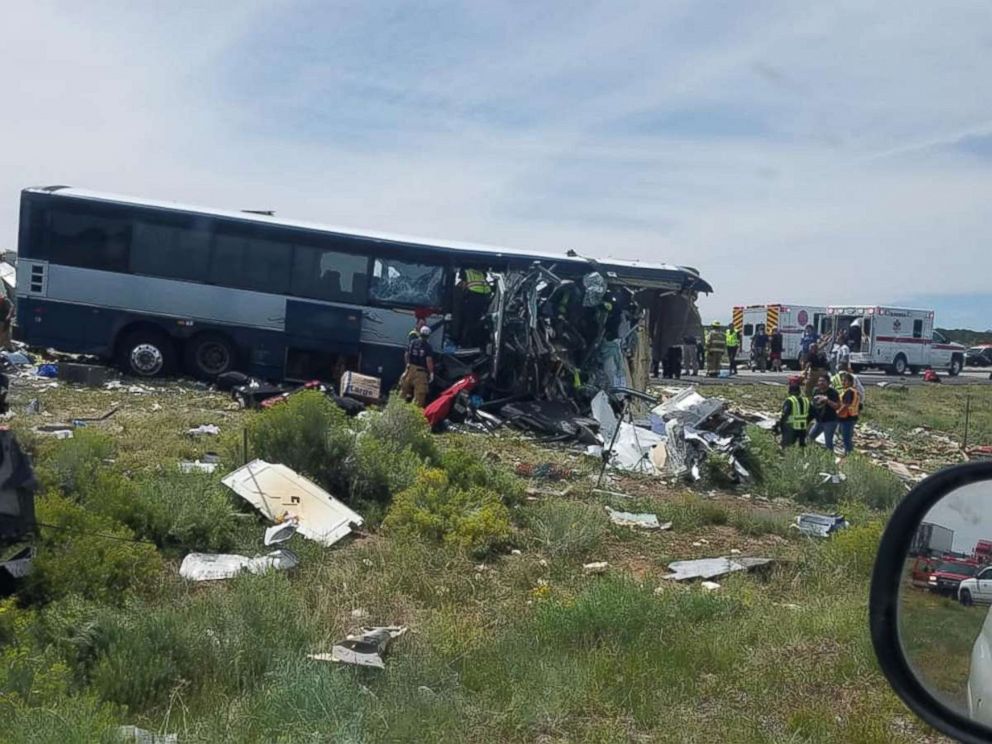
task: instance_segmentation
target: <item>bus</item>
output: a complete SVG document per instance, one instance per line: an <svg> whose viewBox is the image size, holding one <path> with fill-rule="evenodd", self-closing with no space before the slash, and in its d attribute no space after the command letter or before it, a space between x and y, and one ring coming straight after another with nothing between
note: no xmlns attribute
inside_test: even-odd
<svg viewBox="0 0 992 744"><path fill-rule="evenodd" d="M442 349L458 270L472 266L495 272L526 269L541 261L564 277L578 278L590 271L590 261L581 257L412 238L290 220L260 213L218 210L88 191L65 186L28 188L21 192L17 272L17 334L28 346L53 348L115 361L126 373L144 378L184 371L208 379L235 369L266 380L336 379L344 369L380 377L387 388L401 375L408 333L422 317L435 329L431 343ZM613 282L666 295L694 296L712 290L693 268L607 259L592 263Z"/></svg>

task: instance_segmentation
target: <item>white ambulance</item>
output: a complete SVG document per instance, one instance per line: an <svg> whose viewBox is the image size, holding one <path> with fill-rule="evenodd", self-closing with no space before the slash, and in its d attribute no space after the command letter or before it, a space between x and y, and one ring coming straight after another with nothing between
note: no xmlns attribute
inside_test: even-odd
<svg viewBox="0 0 992 744"><path fill-rule="evenodd" d="M758 325L763 324L767 332L770 336L776 328L781 330L783 338L783 365L795 369L799 369L800 343L806 326L811 325L819 332L825 331L829 318L826 307L801 304L770 303L765 304L734 307L732 320L741 338L741 349L738 355L742 366L746 365L750 355L752 339L757 330Z"/></svg>
<svg viewBox="0 0 992 744"><path fill-rule="evenodd" d="M915 373L928 366L945 371L952 376L958 375L964 366L965 346L951 342L934 329L934 311L926 310L877 306L829 306L826 336L843 331L850 339L854 325L860 326L860 343L851 344L851 364L855 371L871 367L882 369L891 374L903 374L908 370Z"/></svg>

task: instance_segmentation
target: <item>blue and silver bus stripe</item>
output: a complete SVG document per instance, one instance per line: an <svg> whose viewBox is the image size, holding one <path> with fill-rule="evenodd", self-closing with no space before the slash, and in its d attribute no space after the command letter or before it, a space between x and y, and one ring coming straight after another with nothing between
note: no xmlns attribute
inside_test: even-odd
<svg viewBox="0 0 992 744"><path fill-rule="evenodd" d="M231 325L267 330L285 331L286 300L297 298L248 290L228 288L185 281L101 271L47 263L45 296L48 300L148 315L187 318L196 322ZM310 303L352 310L363 313L360 342L405 348L408 332L416 325L412 311L306 300ZM19 283L18 295L29 293L29 282ZM29 262L25 262L23 271L27 272ZM438 317L429 320L433 327Z"/></svg>

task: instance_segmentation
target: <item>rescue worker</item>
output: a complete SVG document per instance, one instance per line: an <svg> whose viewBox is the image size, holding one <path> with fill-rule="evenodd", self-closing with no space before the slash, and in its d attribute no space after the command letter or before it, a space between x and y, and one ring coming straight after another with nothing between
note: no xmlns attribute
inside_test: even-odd
<svg viewBox="0 0 992 744"><path fill-rule="evenodd" d="M825 354L820 351L818 344L814 343L810 345L804 372L805 380L805 389L807 397L811 397L813 389L820 375L827 375L829 363Z"/></svg>
<svg viewBox="0 0 992 744"><path fill-rule="evenodd" d="M712 377L718 377L724 352L726 348L726 339L725 334L721 331L721 327L719 321L713 321L711 330L707 336L706 341L707 369L707 376Z"/></svg>
<svg viewBox="0 0 992 744"><path fill-rule="evenodd" d="M761 372L766 372L767 368L769 341L769 337L766 332L764 324L759 324L753 337L751 345L752 352L752 356L756 369Z"/></svg>
<svg viewBox="0 0 992 744"><path fill-rule="evenodd" d="M839 406L837 410L838 426L840 430L843 444L844 454L850 454L853 450L853 440L854 430L857 423L860 409L860 396L854 384L854 376L848 372L842 372L841 376L843 381L843 388L839 395Z"/></svg>
<svg viewBox="0 0 992 744"><path fill-rule="evenodd" d="M729 362L729 375L737 375L737 356L740 346L740 336L735 326L731 323L727 328L725 335L726 349Z"/></svg>
<svg viewBox="0 0 992 744"><path fill-rule="evenodd" d="M805 326L804 333L800 341L800 367L804 369L806 366L811 346L818 343L819 338L812 323Z"/></svg>
<svg viewBox="0 0 992 744"><path fill-rule="evenodd" d="M784 345L784 340L781 330L776 328L770 339L770 358L771 368L773 372L782 372L782 357Z"/></svg>
<svg viewBox="0 0 992 744"><path fill-rule="evenodd" d="M859 411L864 409L865 393L864 387L859 377L853 373L849 363L841 364L837 373L831 377L831 386L840 392L843 388L843 374L847 373L851 374L854 380L854 386L858 393L860 402Z"/></svg>
<svg viewBox="0 0 992 744"><path fill-rule="evenodd" d="M800 447L805 447L810 414L810 401L802 393L800 376L794 376L789 379L788 396L784 402L779 424L781 431L781 444L783 448L797 443Z"/></svg>
<svg viewBox="0 0 992 744"><path fill-rule="evenodd" d="M429 387L434 378L434 365L433 352L428 339L431 333L429 326L425 325L420 328L419 336L410 340L405 356L406 367L402 379L401 394L408 403L412 399L420 408L424 407L426 403Z"/></svg>
<svg viewBox="0 0 992 744"><path fill-rule="evenodd" d="M837 410L840 406L839 393L830 386L828 375L824 373L818 376L815 394L812 399L812 415L815 422L808 436L809 441L815 441L820 433L824 433L825 446L828 451L833 451L835 435L838 423Z"/></svg>
<svg viewBox="0 0 992 744"><path fill-rule="evenodd" d="M488 281L485 270L474 268L464 268L463 273L463 280L461 284L463 295L461 310L463 315L462 320L460 342L467 347L481 346L484 342L484 327L485 315L489 308L493 290Z"/></svg>
<svg viewBox="0 0 992 744"><path fill-rule="evenodd" d="M692 335L688 335L683 338L683 358L686 375L698 375L700 366L696 348L696 337Z"/></svg>

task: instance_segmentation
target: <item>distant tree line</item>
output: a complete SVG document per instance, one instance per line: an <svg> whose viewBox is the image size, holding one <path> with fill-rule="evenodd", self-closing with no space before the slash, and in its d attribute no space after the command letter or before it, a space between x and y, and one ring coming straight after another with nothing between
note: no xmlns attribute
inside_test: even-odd
<svg viewBox="0 0 992 744"><path fill-rule="evenodd" d="M967 329L947 329L939 328L938 331L953 341L969 347L979 345L988 344L992 344L992 328L983 332Z"/></svg>

